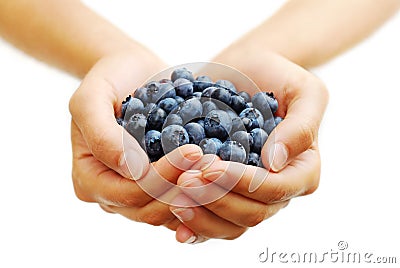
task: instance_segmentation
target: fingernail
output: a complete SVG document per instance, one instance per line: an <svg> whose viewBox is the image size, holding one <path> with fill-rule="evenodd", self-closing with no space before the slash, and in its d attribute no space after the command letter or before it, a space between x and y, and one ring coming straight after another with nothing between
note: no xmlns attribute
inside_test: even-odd
<svg viewBox="0 0 400 268"><path fill-rule="evenodd" d="M143 170L144 168L148 163L148 159L143 159L143 157L135 150L126 150L124 154L123 160L126 162L121 165L126 167L128 171L128 178L130 178L134 180L137 180L141 178L143 174Z"/></svg>
<svg viewBox="0 0 400 268"><path fill-rule="evenodd" d="M182 222L186 222L192 220L194 217L194 213L192 209L188 208L174 208L170 211Z"/></svg>
<svg viewBox="0 0 400 268"><path fill-rule="evenodd" d="M184 240L184 243L191 244L195 242L197 238L195 235L190 236L185 242Z"/></svg>
<svg viewBox="0 0 400 268"><path fill-rule="evenodd" d="M273 171L277 172L281 170L285 165L288 158L288 152L285 145L281 143L276 143L270 148L269 152L269 156L270 166Z"/></svg>

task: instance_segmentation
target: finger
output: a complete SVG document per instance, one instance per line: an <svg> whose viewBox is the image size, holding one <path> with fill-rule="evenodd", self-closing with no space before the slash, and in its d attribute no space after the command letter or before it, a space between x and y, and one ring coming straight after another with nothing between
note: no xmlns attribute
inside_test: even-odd
<svg viewBox="0 0 400 268"><path fill-rule="evenodd" d="M256 225L275 214L282 208L286 206L289 201L285 201L269 205L233 192L229 192L215 183L211 182L205 182L198 176L192 172L185 172L179 177L178 182L179 185L184 186L182 189L185 194L186 195L212 212L216 215L237 225L245 227L251 227ZM221 197L210 203L210 195L215 195Z"/></svg>
<svg viewBox="0 0 400 268"><path fill-rule="evenodd" d="M301 154L284 169L278 173L270 172L263 168L245 165L239 163L215 159L212 163L208 162L205 156L191 168L202 170L202 178L216 183L225 189L228 189L243 196L254 199L267 204L288 200L294 197L311 193L317 189L320 175L320 160L318 150L310 149ZM255 191L248 191L255 182L260 185Z"/></svg>
<svg viewBox="0 0 400 268"><path fill-rule="evenodd" d="M124 135L124 144L122 138L123 138L123 128L116 123L114 107L119 101L116 94L117 89L113 88L113 85L106 80L93 74L89 74L82 83L79 89L75 92L70 101L70 110L73 120L82 133L91 153L99 160L107 166L127 178L140 178L147 170L149 166L148 157L134 138L128 135ZM128 170L125 155L131 159L136 159L136 165L130 170ZM128 145L124 153L123 144Z"/></svg>
<svg viewBox="0 0 400 268"><path fill-rule="evenodd" d="M177 196L173 203L181 206L171 206L170 209L172 213L194 233L199 236L203 236L207 238L211 238L234 239L238 237L246 231L246 228L236 225L228 221L221 218L204 208L200 206L194 207L190 207L187 205L192 204L193 200L182 194Z"/></svg>
<svg viewBox="0 0 400 268"><path fill-rule="evenodd" d="M74 153L72 179L73 177L75 192L78 198L87 202L94 202L123 207L130 207L143 206L154 198L144 192L140 185L129 179L124 178L114 171L110 169L91 155L82 139L82 135L76 126L72 121L71 132L73 139L72 145ZM147 180L154 180L155 176L160 180L166 180L170 182L175 183L178 177L185 169L189 169L192 164L200 157L199 152L199 147L192 145L181 146L178 150L173 151L167 156L165 156L150 166L152 167L142 180L145 184ZM174 163L179 162L183 163L181 166L172 164L169 159L173 159ZM154 184L153 189L158 187ZM161 191L154 191L159 194Z"/></svg>
<svg viewBox="0 0 400 268"><path fill-rule="evenodd" d="M319 127L328 99L327 91L322 83L317 79L310 75L300 81L289 81L289 85L282 95L278 93L278 100L284 108L280 108L278 113L284 113L283 109L287 109L282 122L278 124L267 140L262 151L262 157L264 166L271 169L276 172L280 171L298 155L311 147L313 143L317 141L317 136Z"/></svg>

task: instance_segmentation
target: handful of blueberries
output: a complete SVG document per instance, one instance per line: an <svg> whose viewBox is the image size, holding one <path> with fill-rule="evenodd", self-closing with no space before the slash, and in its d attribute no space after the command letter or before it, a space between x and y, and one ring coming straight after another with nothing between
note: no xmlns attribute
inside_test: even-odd
<svg viewBox="0 0 400 268"><path fill-rule="evenodd" d="M272 130L282 121L281 117L274 116L278 108L278 103L273 94L266 92L260 92L251 97L247 92L243 91L238 92L233 83L227 80L220 80L213 82L209 76L200 76L194 78L192 72L183 67L173 71L170 78L150 82L139 88L122 103L121 117L117 118L117 122L127 130L140 144L147 153L151 162L156 161L164 155L178 147L187 144L195 144L201 147L204 153L218 155L222 160L233 161L262 167L262 162L260 156L262 148Z"/></svg>

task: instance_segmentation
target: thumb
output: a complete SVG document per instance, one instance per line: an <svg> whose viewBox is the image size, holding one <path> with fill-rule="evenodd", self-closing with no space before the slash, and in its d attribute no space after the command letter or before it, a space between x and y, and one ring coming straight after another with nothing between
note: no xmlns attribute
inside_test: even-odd
<svg viewBox="0 0 400 268"><path fill-rule="evenodd" d="M94 157L124 177L138 179L148 170L149 162L147 155L142 149L137 141L129 135L123 135L123 128L116 123L114 107L118 107L118 98L112 85L104 79L89 74L83 81L81 85L71 98L69 106L72 118L82 133L88 147ZM130 157L135 159L135 167L129 170L125 159L124 148L123 144L127 145Z"/></svg>
<svg viewBox="0 0 400 268"><path fill-rule="evenodd" d="M315 79L312 84L293 90L290 95L295 96L290 100L283 100L287 103L287 112L284 119L272 132L268 138L266 144L263 146L262 153L263 164L276 172L281 170L300 154L314 145L317 141L318 131L328 99L328 94L323 84L319 80Z"/></svg>

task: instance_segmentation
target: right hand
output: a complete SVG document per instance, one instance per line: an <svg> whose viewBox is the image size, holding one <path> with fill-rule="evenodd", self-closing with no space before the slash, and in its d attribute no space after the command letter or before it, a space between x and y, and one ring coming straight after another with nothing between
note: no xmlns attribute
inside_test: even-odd
<svg viewBox="0 0 400 268"><path fill-rule="evenodd" d="M123 142L129 146L123 147L122 135L125 130L117 124L115 116L121 108L122 100L152 75L158 72L164 67L163 63L151 55L138 56L136 52L123 52L103 58L92 68L70 100L70 111L72 116L71 133L73 156L73 166L72 175L75 192L78 198L84 201L97 203L106 211L120 214L136 221L144 222L154 225L163 225L175 230L180 223L170 211L168 205L158 201L143 191L135 180L145 183L162 178L175 184L180 174L184 171L189 169L194 162L201 158L202 153L199 147L191 145L183 146L154 163L150 164L147 156L134 138L129 135L124 135L124 139L131 139ZM152 191L162 195L167 189L160 189L159 185L150 183Z"/></svg>

